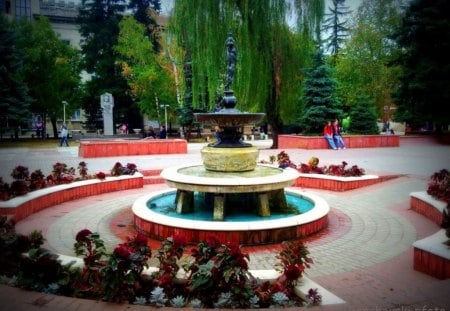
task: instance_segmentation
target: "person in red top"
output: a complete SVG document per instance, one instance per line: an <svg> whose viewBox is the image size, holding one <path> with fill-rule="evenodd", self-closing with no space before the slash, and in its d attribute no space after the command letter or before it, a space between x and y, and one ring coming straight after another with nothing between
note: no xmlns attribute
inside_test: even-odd
<svg viewBox="0 0 450 311"><path fill-rule="evenodd" d="M328 144L331 149L337 150L337 148L334 142L333 137L333 129L330 121L327 121L326 125L324 127L323 133L324 137Z"/></svg>
<svg viewBox="0 0 450 311"><path fill-rule="evenodd" d="M333 130L333 137L335 144L336 147L342 149L346 149L346 146L341 136L340 131L339 123L337 119L333 122L332 128Z"/></svg>

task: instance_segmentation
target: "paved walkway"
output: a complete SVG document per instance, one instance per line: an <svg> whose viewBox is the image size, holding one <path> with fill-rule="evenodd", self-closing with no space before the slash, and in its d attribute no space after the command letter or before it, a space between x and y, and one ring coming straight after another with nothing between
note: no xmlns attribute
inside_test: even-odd
<svg viewBox="0 0 450 311"><path fill-rule="evenodd" d="M331 208L329 228L322 233L308 240L307 245L315 262L307 272L309 277L347 302L343 305L316 307L319 310L450 310L450 280L442 281L412 270L412 243L435 232L439 229L434 223L409 209L409 192L426 190L429 175L444 168L450 169L450 146L442 146L427 138L402 138L400 148L379 148L334 150L315 150L291 149L286 151L295 163L307 162L311 156L317 156L322 164L337 164L343 161L366 169L367 173L380 174L401 174L401 177L379 184L343 193L318 190L306 190L326 198ZM27 233L33 230L42 230L47 239L46 246L61 254L73 255L74 236L81 229L88 228L99 233L111 248L120 241L115 230L111 229L112 223L119 221L123 226L130 218L129 209L134 200L145 193L166 187L165 185L151 185L143 188L102 195L68 202L33 215L17 224L17 231ZM15 149L0 149L0 160L3 168L10 172L15 165L22 164L28 166L31 170L39 168L44 171L57 161L76 167L81 160L87 161L89 171L108 171L116 161L136 163L139 169L161 168L182 163L194 163L200 160L199 151L203 144L189 144L188 155L169 155L83 159L77 157L78 150L74 147L37 150L21 148ZM0 311L5 306L13 306L15 310L33 310L39 298L47 302L43 303L45 310L89 310L93 309L138 310L139 306L123 306L27 292L23 300L23 292L17 289L1 286L0 297L10 304L0 304ZM247 247L251 254L250 269L272 269L276 260L275 256L280 245ZM258 141L254 143L260 148L260 159L267 159L281 150L268 149L272 141Z"/></svg>

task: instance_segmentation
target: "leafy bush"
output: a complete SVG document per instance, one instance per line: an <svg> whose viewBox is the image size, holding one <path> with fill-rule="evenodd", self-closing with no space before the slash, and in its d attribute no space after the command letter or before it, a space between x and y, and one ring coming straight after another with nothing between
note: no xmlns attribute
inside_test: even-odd
<svg viewBox="0 0 450 311"><path fill-rule="evenodd" d="M279 167L284 168L288 167L295 168L301 173L307 174L308 173L332 175L332 176L355 177L361 176L365 174L365 170L354 165L349 168L347 167L348 163L344 161L339 165L332 165L320 167L319 164L319 158L315 157L311 157L308 163L300 163L299 165L295 165L290 159L289 155L284 151L282 151L275 156L270 156L269 162L262 160L261 159L260 163L268 163L273 164L276 160Z"/></svg>
<svg viewBox="0 0 450 311"><path fill-rule="evenodd" d="M127 163L126 166L123 166L120 162L116 162L114 166L111 170L111 174L112 176L131 175L135 175L133 174L137 172L137 167L135 164L131 163Z"/></svg>
<svg viewBox="0 0 450 311"><path fill-rule="evenodd" d="M125 302L162 307L182 307L245 308L303 306L307 303L295 295L294 290L297 281L312 262L307 249L300 240L282 243L283 249L277 256L280 261L276 268L282 274L272 282L260 282L251 275L248 270L249 255L242 252L240 247L234 243L221 243L216 236L209 236L196 247L192 247L190 255L185 254L184 239L180 236L170 237L163 241L154 256L159 260L158 270L150 274L143 273L152 254L148 246L146 237L140 234L120 244L110 253L106 251L104 243L98 234L85 229L77 233L74 249L77 256L83 256L84 267L80 268L73 268L73 264L61 265L56 255L41 247L43 240L41 232L34 232L27 236L17 234L14 229L14 224L2 216L0 222L0 281L31 290L120 303ZM320 296L316 290L311 289L309 294L312 303L320 304ZM183 267L186 277L178 280L178 273Z"/></svg>
<svg viewBox="0 0 450 311"><path fill-rule="evenodd" d="M447 169L442 169L442 170L433 174L430 178L428 185L427 193L435 198L439 200L445 201L446 203L450 203L450 173Z"/></svg>
<svg viewBox="0 0 450 311"><path fill-rule="evenodd" d="M87 163L83 161L78 164L78 170L79 176L77 176L74 167L69 168L66 164L58 162L52 166L52 173L45 177L40 169L35 170L30 175L27 167L19 165L14 168L11 175L14 179L10 186L7 182L6 184L0 176L0 200L5 201L18 196L24 195L28 192L38 190L44 187L70 183L81 180L87 180L93 178L97 178L103 181L106 177L106 174L102 172L98 172L92 175L88 174ZM124 168L118 161L111 171L112 176L131 175L138 171L136 165L132 163L128 163Z"/></svg>

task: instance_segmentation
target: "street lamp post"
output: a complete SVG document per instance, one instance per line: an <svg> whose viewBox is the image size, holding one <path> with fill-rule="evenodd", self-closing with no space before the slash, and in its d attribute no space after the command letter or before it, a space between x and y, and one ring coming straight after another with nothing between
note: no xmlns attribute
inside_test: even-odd
<svg viewBox="0 0 450 311"><path fill-rule="evenodd" d="M168 125L167 112L167 108L170 106L166 104L167 105L162 105L159 107L164 108L165 117L165 121L166 137L165 136L166 140L168 137L167 132L168 134L167 130L168 132Z"/></svg>
<svg viewBox="0 0 450 311"><path fill-rule="evenodd" d="M63 100L65 101L62 101L63 105L63 124L66 124L66 105L68 104L67 101Z"/></svg>

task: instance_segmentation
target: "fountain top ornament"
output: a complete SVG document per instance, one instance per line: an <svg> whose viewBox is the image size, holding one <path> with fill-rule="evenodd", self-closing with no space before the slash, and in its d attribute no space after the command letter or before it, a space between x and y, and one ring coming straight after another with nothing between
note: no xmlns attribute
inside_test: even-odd
<svg viewBox="0 0 450 311"><path fill-rule="evenodd" d="M239 168L233 163L234 168L225 169L224 171L246 171L254 169L255 165L248 165L250 161L255 161L258 153L257 150L252 151L250 150L242 151L241 155L238 150L230 151L223 151L211 150L211 148L255 148L251 144L244 142L243 143L241 129L245 124L255 124L264 118L265 113L251 113L241 112L235 108L237 100L231 87L236 70L237 56L237 50L234 38L229 32L225 43L226 49L227 75L224 94L223 98L215 112L209 113L195 113L194 116L198 122L215 126L219 128L217 135L217 141L210 144L201 151L206 169L217 170L217 164L213 168L207 164L212 161L216 161L220 158L229 162L235 163L239 161L243 161L247 163ZM208 157L207 153L215 153ZM224 156L218 156L219 152ZM250 158L247 157L251 154Z"/></svg>

